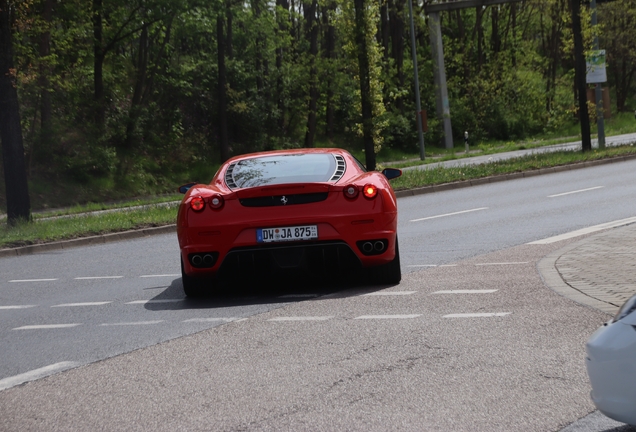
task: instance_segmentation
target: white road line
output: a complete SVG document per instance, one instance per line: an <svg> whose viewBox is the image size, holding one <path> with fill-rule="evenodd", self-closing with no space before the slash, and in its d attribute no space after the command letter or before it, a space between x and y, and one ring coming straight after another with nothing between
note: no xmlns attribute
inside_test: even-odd
<svg viewBox="0 0 636 432"><path fill-rule="evenodd" d="M437 267L437 265L409 265L406 267Z"/></svg>
<svg viewBox="0 0 636 432"><path fill-rule="evenodd" d="M484 207L482 208L478 208L467 210L450 213L444 214L428 217L411 220L409 221L411 222L415 222L433 219L449 216L457 215L462 214L478 211L484 210L488 209L488 207Z"/></svg>
<svg viewBox="0 0 636 432"><path fill-rule="evenodd" d="M214 322L220 321L223 322L231 322L240 320L242 318L232 317L211 317L207 318L196 318L188 319L181 322L188 323L193 323Z"/></svg>
<svg viewBox="0 0 636 432"><path fill-rule="evenodd" d="M80 323L74 323L70 324L60 324L38 325L29 325L15 328L12 330L27 330L48 329L53 329L70 328L74 327L79 326L82 324Z"/></svg>
<svg viewBox="0 0 636 432"><path fill-rule="evenodd" d="M182 275L180 274L158 274L156 275L143 275L138 277L142 278L146 278L161 277L179 277Z"/></svg>
<svg viewBox="0 0 636 432"><path fill-rule="evenodd" d="M455 267L458 265L456 264L450 264L446 265L441 265L438 267Z"/></svg>
<svg viewBox="0 0 636 432"><path fill-rule="evenodd" d="M381 292L376 292L364 294L363 296L397 296L410 295L416 293L416 291L379 291Z"/></svg>
<svg viewBox="0 0 636 432"><path fill-rule="evenodd" d="M148 321L130 322L108 323L103 323L99 325L101 326L122 326L143 325L152 325L157 324L163 322L163 320L155 320L153 321Z"/></svg>
<svg viewBox="0 0 636 432"><path fill-rule="evenodd" d="M528 262L496 262L494 263L479 263L474 265L479 266L484 266L503 265L513 265L528 264Z"/></svg>
<svg viewBox="0 0 636 432"><path fill-rule="evenodd" d="M619 220L589 227L563 234L527 243L529 245L551 244L552 243L592 233L606 229L617 227L630 224L636 222L636 217L633 217L625 219Z"/></svg>
<svg viewBox="0 0 636 432"><path fill-rule="evenodd" d="M77 277L73 279L78 280L87 280L106 279L119 279L124 277L122 276L96 276L94 277Z"/></svg>
<svg viewBox="0 0 636 432"><path fill-rule="evenodd" d="M469 318L492 317L500 317L505 316L511 314L511 312L503 312L499 313L472 313L458 314L454 314L444 315L443 318Z"/></svg>
<svg viewBox="0 0 636 432"><path fill-rule="evenodd" d="M0 306L0 310L22 309L23 309L35 307L38 305L8 305L4 306Z"/></svg>
<svg viewBox="0 0 636 432"><path fill-rule="evenodd" d="M420 314L409 314L407 315L365 315L354 318L355 319L407 319L416 318L422 315Z"/></svg>
<svg viewBox="0 0 636 432"><path fill-rule="evenodd" d="M488 289L486 290L443 290L434 292L431 294L482 294L493 293L499 290L495 289Z"/></svg>
<svg viewBox="0 0 636 432"><path fill-rule="evenodd" d="M105 305L113 302L111 301L105 301L101 302L93 302L73 303L69 303L63 304L53 305L50 307L71 307L92 306L98 306Z"/></svg>
<svg viewBox="0 0 636 432"><path fill-rule="evenodd" d="M279 317L270 319L267 321L277 321L281 322L288 321L325 321L334 318L334 316L292 316L288 317Z"/></svg>
<svg viewBox="0 0 636 432"><path fill-rule="evenodd" d="M595 190L605 187L603 186L596 186L598 187L594 187L578 190L562 193L551 195L547 197L551 198L554 197L558 197L572 194L589 191L594 190Z"/></svg>
<svg viewBox="0 0 636 432"><path fill-rule="evenodd" d="M38 282L55 281L59 279L53 278L49 279L34 279L16 280L11 280L8 282L12 283L29 282Z"/></svg>
<svg viewBox="0 0 636 432"><path fill-rule="evenodd" d="M277 297L282 299L285 298L313 298L318 297L318 294L287 294L289 295L284 295Z"/></svg>
<svg viewBox="0 0 636 432"><path fill-rule="evenodd" d="M184 300L182 299L158 299L154 300L138 300L125 303L126 304L153 304L168 303L172 303L181 302Z"/></svg>
<svg viewBox="0 0 636 432"><path fill-rule="evenodd" d="M0 380L0 391L2 391L15 386L49 376L59 372L80 366L81 364L77 362L66 361L53 364L14 376L5 378Z"/></svg>

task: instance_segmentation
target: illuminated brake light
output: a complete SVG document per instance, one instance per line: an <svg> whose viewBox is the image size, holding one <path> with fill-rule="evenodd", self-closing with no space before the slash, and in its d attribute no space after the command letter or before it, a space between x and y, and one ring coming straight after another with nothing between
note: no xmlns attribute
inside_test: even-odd
<svg viewBox="0 0 636 432"><path fill-rule="evenodd" d="M350 199L355 199L358 195L359 191L357 187L353 185L349 185L345 187L344 186L343 192L346 197Z"/></svg>
<svg viewBox="0 0 636 432"><path fill-rule="evenodd" d="M366 184L363 189L363 193L366 198L374 198L377 194L377 187L371 184Z"/></svg>
<svg viewBox="0 0 636 432"><path fill-rule="evenodd" d="M203 210L205 206L205 202L203 198L199 196L191 199L190 203L191 209L197 212L198 212Z"/></svg>
<svg viewBox="0 0 636 432"><path fill-rule="evenodd" d="M218 209L222 208L224 204L224 200L222 196L220 195L213 195L209 200L210 207L214 209Z"/></svg>

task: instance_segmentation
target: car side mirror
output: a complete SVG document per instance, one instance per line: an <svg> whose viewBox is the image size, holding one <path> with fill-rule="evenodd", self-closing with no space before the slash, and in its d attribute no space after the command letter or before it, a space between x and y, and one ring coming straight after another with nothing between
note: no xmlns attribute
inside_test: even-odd
<svg viewBox="0 0 636 432"><path fill-rule="evenodd" d="M188 183L183 185L178 188L178 192L184 194L191 188L198 183L194 182L191 182L193 183Z"/></svg>
<svg viewBox="0 0 636 432"><path fill-rule="evenodd" d="M382 174L389 180L399 177L402 175L402 171L400 169L390 168L384 168L386 169L382 170Z"/></svg>

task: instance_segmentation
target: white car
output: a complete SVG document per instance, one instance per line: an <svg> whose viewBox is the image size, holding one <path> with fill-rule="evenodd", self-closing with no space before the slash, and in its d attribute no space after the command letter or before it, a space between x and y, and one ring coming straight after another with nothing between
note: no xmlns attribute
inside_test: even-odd
<svg viewBox="0 0 636 432"><path fill-rule="evenodd" d="M633 295L619 310L615 317L605 324L592 335L587 344L587 352L586 365L592 388L591 395L592 400L601 413L614 420L636 426L636 295Z"/></svg>

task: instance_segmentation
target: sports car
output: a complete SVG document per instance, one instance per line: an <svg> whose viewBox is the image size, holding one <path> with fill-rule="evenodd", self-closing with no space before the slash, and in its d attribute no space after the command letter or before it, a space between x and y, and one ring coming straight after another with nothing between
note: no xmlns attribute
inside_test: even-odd
<svg viewBox="0 0 636 432"><path fill-rule="evenodd" d="M624 304L613 319L606 323L592 335L587 344L586 366L592 387L591 396L593 402L602 413L614 420L636 426L636 294Z"/></svg>
<svg viewBox="0 0 636 432"><path fill-rule="evenodd" d="M219 279L232 279L247 275L258 279L286 273L322 275L344 270L357 270L372 276L373 283L398 284L401 278L397 231L397 203L395 193L387 180L401 176L401 170L388 168L380 172L368 170L346 150L331 148L327 149L295 149L248 154L235 157L222 164L210 184L185 184L178 189L185 194L178 211L177 232L181 255L182 283L186 296L198 296L210 291Z"/></svg>

